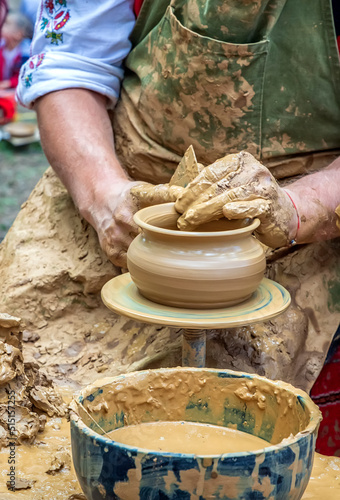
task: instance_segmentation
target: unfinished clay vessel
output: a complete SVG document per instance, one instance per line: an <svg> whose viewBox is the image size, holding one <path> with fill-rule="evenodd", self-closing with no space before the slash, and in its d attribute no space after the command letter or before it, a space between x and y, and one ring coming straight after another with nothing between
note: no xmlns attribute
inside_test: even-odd
<svg viewBox="0 0 340 500"><path fill-rule="evenodd" d="M223 219L207 223L191 232L177 230L176 222L179 216L172 203L143 208L133 218L142 231L130 245L127 256L129 270L133 281L143 296L155 302L169 306L187 308L216 308L227 307L241 302L250 297L262 280L265 269L265 257L262 245L251 235L259 225L259 219L249 219L234 221Z"/></svg>

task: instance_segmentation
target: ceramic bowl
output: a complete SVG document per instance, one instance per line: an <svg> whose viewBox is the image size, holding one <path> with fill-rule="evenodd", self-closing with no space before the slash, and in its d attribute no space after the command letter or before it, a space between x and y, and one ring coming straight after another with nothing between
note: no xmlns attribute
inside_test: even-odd
<svg viewBox="0 0 340 500"><path fill-rule="evenodd" d="M88 500L165 500L194 499L207 500L246 499L297 500L301 498L310 477L318 428L321 417L319 411L307 394L283 382L271 381L259 376L223 370L188 368L171 368L136 372L101 381L81 391L72 403L71 424L72 455L78 479ZM174 420L198 422L229 427L255 435L268 441L268 447L255 451L202 456L186 454L158 452L120 444L105 437L105 433L123 426L145 422Z"/></svg>
<svg viewBox="0 0 340 500"><path fill-rule="evenodd" d="M133 281L142 295L152 301L174 307L205 309L227 307L241 302L249 298L259 285L264 275L265 267L265 256L262 246L252 234L259 225L259 219L230 221L225 218L202 225L195 231L181 231L177 229L176 223L179 216L174 207L174 203L146 207L135 214L134 219L142 231L130 245L127 256L128 268Z"/></svg>

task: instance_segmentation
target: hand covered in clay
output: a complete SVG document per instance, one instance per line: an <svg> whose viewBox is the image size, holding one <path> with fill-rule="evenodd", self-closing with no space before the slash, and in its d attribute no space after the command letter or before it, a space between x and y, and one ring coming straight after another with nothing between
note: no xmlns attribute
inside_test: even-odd
<svg viewBox="0 0 340 500"><path fill-rule="evenodd" d="M126 268L126 256L128 247L139 231L137 226L133 220L133 216L139 209L138 200L130 192L131 188L142 185L142 182L133 182L125 180L107 188L99 197L99 201L96 206L92 205L84 216L91 224L97 232L101 247L114 265Z"/></svg>
<svg viewBox="0 0 340 500"><path fill-rule="evenodd" d="M142 183L136 183L137 185L131 189L131 194L137 199L139 204L141 208L148 206L171 202L175 202L180 194L184 191L184 188L179 186L167 184L161 184L155 185L148 183L140 184Z"/></svg>
<svg viewBox="0 0 340 500"><path fill-rule="evenodd" d="M261 223L256 233L259 240L266 245L273 248L286 246L294 239L297 232L298 217L293 203L286 190L280 187L268 169L247 152L228 155L205 168L201 172L183 191L179 196L175 206L177 211L182 214L177 224L181 230L192 230L202 223L218 219L224 216L230 219L259 218Z"/></svg>
<svg viewBox="0 0 340 500"><path fill-rule="evenodd" d="M156 185L146 183L138 185L130 191L137 198L141 207L171 202L175 202L179 196L183 193L185 187L193 180L194 180L204 167L197 162L196 156L193 148L191 145L185 153L169 183Z"/></svg>

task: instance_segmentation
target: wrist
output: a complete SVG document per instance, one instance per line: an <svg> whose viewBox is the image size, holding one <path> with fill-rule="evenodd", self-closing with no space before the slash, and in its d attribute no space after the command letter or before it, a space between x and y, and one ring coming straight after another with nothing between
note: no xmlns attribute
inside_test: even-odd
<svg viewBox="0 0 340 500"><path fill-rule="evenodd" d="M290 245L295 245L298 241L298 236L301 224L301 221L295 195L288 189L284 189L284 190L290 201L291 205L293 209L292 214L288 222L288 237Z"/></svg>
<svg viewBox="0 0 340 500"><path fill-rule="evenodd" d="M81 182L77 183L75 191L72 196L81 215L93 225L97 222L94 220L105 216L106 208L111 200L112 204L131 183L131 182L123 171L112 169L106 167L102 169L96 165L96 172L90 172L88 176L82 177Z"/></svg>

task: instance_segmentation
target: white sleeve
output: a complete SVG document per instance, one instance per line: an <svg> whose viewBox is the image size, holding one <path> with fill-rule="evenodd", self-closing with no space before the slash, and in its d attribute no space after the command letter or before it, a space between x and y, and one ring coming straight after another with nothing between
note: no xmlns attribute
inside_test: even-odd
<svg viewBox="0 0 340 500"><path fill-rule="evenodd" d="M123 73L122 62L129 52L131 47L129 36L135 24L135 16L133 10L133 0L41 0L31 49L31 56L21 69L17 91L17 100L26 107L31 107L35 99L50 92L70 88L85 88L101 93L109 98L109 107L114 107L118 97Z"/></svg>

